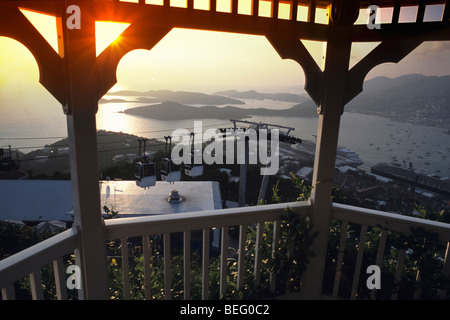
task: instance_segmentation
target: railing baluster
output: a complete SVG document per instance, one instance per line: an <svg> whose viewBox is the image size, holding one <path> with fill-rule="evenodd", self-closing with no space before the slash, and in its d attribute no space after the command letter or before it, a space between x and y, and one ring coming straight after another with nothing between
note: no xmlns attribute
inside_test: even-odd
<svg viewBox="0 0 450 320"><path fill-rule="evenodd" d="M446 276L450 276L450 242L447 242L447 246L445 254L443 267L441 273ZM446 298L445 297L446 292L446 288L442 289L439 289L437 295L442 299Z"/></svg>
<svg viewBox="0 0 450 320"><path fill-rule="evenodd" d="M238 265L237 286L237 290L241 290L243 288L245 272L244 268L245 258L245 252L246 232L247 226L245 225L240 225L239 228L239 235L238 256Z"/></svg>
<svg viewBox="0 0 450 320"><path fill-rule="evenodd" d="M170 249L171 251L170 233L164 233L163 236L163 241L164 271L164 285L165 299L167 300L171 300L171 256Z"/></svg>
<svg viewBox="0 0 450 320"><path fill-rule="evenodd" d="M399 283L400 283L403 271L403 267L406 255L406 250L404 249L400 249L398 253L397 264L394 277L394 282L395 280L393 291L391 297L392 300L397 300L398 296L399 287Z"/></svg>
<svg viewBox="0 0 450 320"><path fill-rule="evenodd" d="M344 221L342 225L341 230L340 241L338 249L338 255L335 275L335 279L334 283L332 296L333 298L337 298L339 290L340 280L342 271L343 259L346 245L348 226L348 221Z"/></svg>
<svg viewBox="0 0 450 320"><path fill-rule="evenodd" d="M279 219L274 221L273 230L272 249L272 258L275 258L275 254L278 249L279 242L280 236L280 223ZM272 292L275 292L276 286L276 275L275 273L271 273L270 278L270 285Z"/></svg>
<svg viewBox="0 0 450 320"><path fill-rule="evenodd" d="M257 223L256 236L255 251L254 272L254 281L255 287L259 287L260 286L261 276L260 278L261 272L261 254L260 249L262 242L263 233L265 222L260 222L262 223Z"/></svg>
<svg viewBox="0 0 450 320"><path fill-rule="evenodd" d="M361 227L360 238L358 246L357 261L356 259L355 269L353 277L352 289L351 294L351 298L352 300L356 299L357 291L360 275L364 250L366 237L367 235L367 225L362 225Z"/></svg>
<svg viewBox="0 0 450 320"><path fill-rule="evenodd" d="M16 299L15 295L14 284L11 284L1 290L2 294L2 299L5 300L14 300Z"/></svg>
<svg viewBox="0 0 450 320"><path fill-rule="evenodd" d="M220 297L224 297L226 293L227 283L227 272L228 250L228 234L229 230L228 227L222 227L221 232L221 252L220 273Z"/></svg>
<svg viewBox="0 0 450 320"><path fill-rule="evenodd" d="M151 258L151 253L150 240L148 235L146 235L142 237L143 245L143 252L144 256L143 260L144 266L144 284L145 298L146 300L150 300L152 299L151 292L151 281L150 276L151 272L150 268Z"/></svg>
<svg viewBox="0 0 450 320"><path fill-rule="evenodd" d="M63 259L62 257L58 257L57 259L53 261L54 279L55 279L56 295L58 300L66 300L67 298L66 284L65 279L64 266Z"/></svg>
<svg viewBox="0 0 450 320"><path fill-rule="evenodd" d="M41 279L40 269L38 269L30 273L29 277L31 289L32 297L33 300L42 300L43 298L43 292L42 288Z"/></svg>
<svg viewBox="0 0 450 320"><path fill-rule="evenodd" d="M416 281L417 285L415 290L414 291L413 298L411 299L416 300L420 299L420 297L422 289L420 285L421 277L421 272L419 268L417 271L416 277Z"/></svg>
<svg viewBox="0 0 450 320"><path fill-rule="evenodd" d="M209 265L210 245L209 247L210 239L210 229L203 229L203 233L202 266L203 264L202 271L202 299L206 301L209 297Z"/></svg>
<svg viewBox="0 0 450 320"><path fill-rule="evenodd" d="M376 263L381 269L382 261L383 263L384 253L387 237L387 230L385 229L384 228L381 232L380 236L379 247L377 252L377 256Z"/></svg>
<svg viewBox="0 0 450 320"><path fill-rule="evenodd" d="M126 300L130 300L131 298L130 293L129 272L128 251L128 239L126 238L121 238L121 244L122 266L122 273L123 281L124 299Z"/></svg>
<svg viewBox="0 0 450 320"><path fill-rule="evenodd" d="M184 287L184 299L186 300L190 300L190 289L191 267L191 232L186 230L183 234L183 241L184 249L183 247L184 261L183 271Z"/></svg>
<svg viewBox="0 0 450 320"><path fill-rule="evenodd" d="M381 268L383 263L384 253L387 237L387 230L384 229L381 231L379 245L377 253L376 264L381 270ZM371 293L371 299L375 299L377 291L376 289L373 289Z"/></svg>

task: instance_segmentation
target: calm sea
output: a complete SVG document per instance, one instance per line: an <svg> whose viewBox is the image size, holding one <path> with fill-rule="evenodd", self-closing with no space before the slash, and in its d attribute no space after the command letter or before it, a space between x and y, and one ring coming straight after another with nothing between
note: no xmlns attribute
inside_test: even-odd
<svg viewBox="0 0 450 320"><path fill-rule="evenodd" d="M450 135L444 129L399 122L380 117L351 113L343 113L339 141L339 145L355 151L368 167L377 163L382 162L412 163L413 167L427 173L433 173L441 176L450 177ZM43 114L35 113L31 116L26 113L0 118L0 146L10 145L26 153L57 141L63 137L67 136L66 121L61 109L55 108ZM194 120L166 121L159 121L132 116L119 112L128 108L143 105L136 103L108 103L100 104L97 116L97 128L107 130L135 134L142 137L162 139L166 135L170 135L172 131L178 128L193 129ZM295 128L292 134L302 139L314 141L317 130L317 118L259 117L253 117L245 120L288 126ZM261 101L247 100L247 108L263 107L277 109L288 108L291 104L265 100ZM226 128L232 126L231 122L221 119L207 119L202 121L204 130L211 128Z"/></svg>

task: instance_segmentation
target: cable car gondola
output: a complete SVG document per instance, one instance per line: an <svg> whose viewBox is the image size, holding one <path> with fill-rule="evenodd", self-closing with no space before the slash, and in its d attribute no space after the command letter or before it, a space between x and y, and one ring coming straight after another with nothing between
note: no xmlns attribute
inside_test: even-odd
<svg viewBox="0 0 450 320"><path fill-rule="evenodd" d="M191 155L191 159L190 164L184 164L185 174L192 177L195 177L203 175L203 163L199 164L195 164L194 159L195 161L195 152L197 152L194 148L194 133L191 133L192 141Z"/></svg>
<svg viewBox="0 0 450 320"><path fill-rule="evenodd" d="M185 174L192 177L195 177L203 175L203 165L201 164L195 164L193 163L194 159L194 157L192 154L192 159L191 164L185 164Z"/></svg>
<svg viewBox="0 0 450 320"><path fill-rule="evenodd" d="M162 158L160 171L161 173L161 179L164 181L170 182L179 181L181 180L181 167L180 165L176 165L172 160L170 155L171 149L171 136L165 136L166 142L165 150L166 152L166 157ZM168 140L170 141L168 146Z"/></svg>
<svg viewBox="0 0 450 320"><path fill-rule="evenodd" d="M135 175L136 185L143 188L148 188L156 184L156 166L154 162L149 160L147 154L145 153L145 144L148 139L138 139L139 143L139 153L141 156L140 160L136 161L135 166ZM144 142L144 152L141 154L141 143Z"/></svg>

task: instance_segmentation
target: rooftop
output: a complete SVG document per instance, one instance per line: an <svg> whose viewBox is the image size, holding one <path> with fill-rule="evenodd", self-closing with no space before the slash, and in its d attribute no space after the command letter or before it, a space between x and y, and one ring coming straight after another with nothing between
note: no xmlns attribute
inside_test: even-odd
<svg viewBox="0 0 450 320"><path fill-rule="evenodd" d="M138 187L134 181L100 181L101 207L105 206L118 212L118 217L130 217L167 214L222 209L222 202L219 183L210 181L183 181L172 183L158 181L155 186L145 189ZM0 220L17 221L60 221L69 222L73 221L72 185L70 180L0 180L0 193L2 197L2 210L0 210ZM177 190L182 201L167 201L172 190Z"/></svg>
<svg viewBox="0 0 450 320"><path fill-rule="evenodd" d="M102 208L105 204L118 212L118 217L127 217L168 214L200 211L209 210L222 209L222 205L219 182L205 181L180 181L172 183L157 181L155 186L145 189L138 187L134 181L103 181L100 184L101 202ZM172 190L177 190L181 201L167 201Z"/></svg>
<svg viewBox="0 0 450 320"><path fill-rule="evenodd" d="M71 181L63 180L0 180L0 193L2 196L0 215L0 220L25 221L51 221L55 220L64 221L73 221L72 192Z"/></svg>

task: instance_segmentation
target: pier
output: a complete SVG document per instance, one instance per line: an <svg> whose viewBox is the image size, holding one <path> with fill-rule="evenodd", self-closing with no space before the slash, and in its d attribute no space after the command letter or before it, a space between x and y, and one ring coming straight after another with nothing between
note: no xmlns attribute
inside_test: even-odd
<svg viewBox="0 0 450 320"><path fill-rule="evenodd" d="M387 164L381 163L371 167L371 172L385 177L408 183L412 184L413 186L437 193L445 195L450 195L450 180L446 179L441 179L436 177L423 174L416 172L413 170Z"/></svg>

